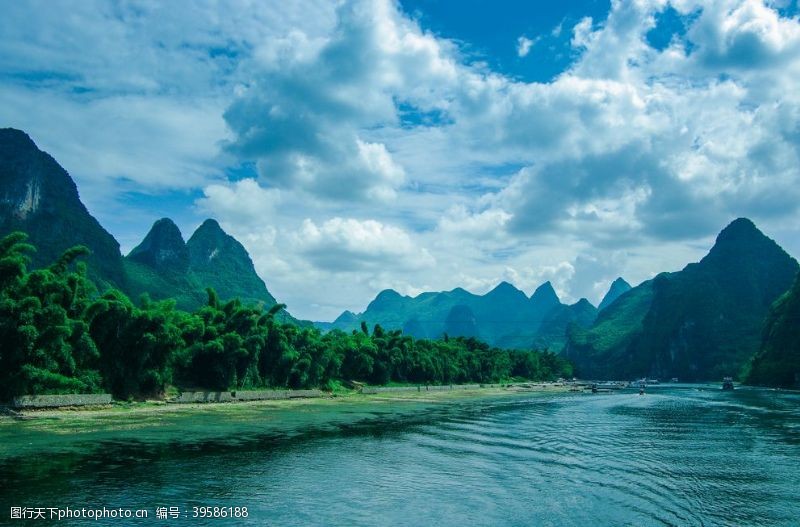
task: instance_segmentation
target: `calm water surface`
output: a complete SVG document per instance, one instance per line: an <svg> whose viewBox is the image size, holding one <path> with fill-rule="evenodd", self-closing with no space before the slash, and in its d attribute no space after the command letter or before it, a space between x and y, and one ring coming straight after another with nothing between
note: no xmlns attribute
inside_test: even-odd
<svg viewBox="0 0 800 527"><path fill-rule="evenodd" d="M785 392L661 387L641 397L637 393L524 395L425 406L406 413L384 411L363 415L345 405L324 410L356 415L300 434L267 433L248 423L229 422L212 437L205 437L190 427L178 426L155 433L136 432L136 442L124 430L87 437L79 443L47 451L40 433L6 427L0 437L6 448L0 451L1 522L19 526L26 522L10 519L10 506L93 506L146 508L152 515L143 525L433 525L442 527L470 525L641 526L671 525L800 526L800 395ZM155 508L175 506L191 515L193 505L248 507L246 520L196 519L154 520ZM63 525L125 525L131 520L59 522ZM195 424L199 429L220 423Z"/></svg>

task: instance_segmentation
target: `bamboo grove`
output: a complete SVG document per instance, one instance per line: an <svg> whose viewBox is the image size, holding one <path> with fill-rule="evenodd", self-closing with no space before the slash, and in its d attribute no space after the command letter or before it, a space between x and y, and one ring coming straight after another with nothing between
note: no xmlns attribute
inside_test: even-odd
<svg viewBox="0 0 800 527"><path fill-rule="evenodd" d="M471 382L496 382L514 378L531 380L552 379L573 374L571 365L551 352L495 349L473 338L417 339L376 326L371 330L363 323L360 331L322 333L317 329L278 322L275 315L286 306L279 304L268 310L256 305L248 306L237 300L223 301L209 288L207 305L191 313L176 309L173 301L154 302L143 296L136 304L117 289L99 293L86 274L86 265L79 260L89 253L84 246L73 247L46 268L28 270L29 254L35 250L24 233L15 232L0 240L0 401L22 394L111 392L117 398L158 396L169 386L215 390L264 387L318 388L329 389L339 381L359 381L378 385L392 382L437 384Z"/></svg>

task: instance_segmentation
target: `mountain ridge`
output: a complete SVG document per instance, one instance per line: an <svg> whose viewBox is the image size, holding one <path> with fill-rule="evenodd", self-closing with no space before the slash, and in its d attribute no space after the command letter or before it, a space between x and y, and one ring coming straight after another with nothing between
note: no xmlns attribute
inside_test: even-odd
<svg viewBox="0 0 800 527"><path fill-rule="evenodd" d="M88 211L80 198L77 186L67 171L49 154L39 149L28 133L12 128L0 128L0 236L18 230L26 233L39 250L32 254L31 264L34 268L46 265L55 260L66 250L76 245L85 245L91 250L86 260L89 277L101 291L113 287L121 290L135 299L146 292L153 299L175 298L179 307L192 310L204 305L207 301L206 287L213 287L222 299L240 298L244 303L258 303L268 308L277 303L257 273L245 248L211 219L204 221L186 243L175 223L167 217L155 222L142 241L123 258L117 241ZM277 316L284 320L298 322L283 311Z"/></svg>
<svg viewBox="0 0 800 527"><path fill-rule="evenodd" d="M126 284L119 244L116 240L89 212L81 201L77 186L68 173L53 157L39 148L27 133L13 128L1 128L0 133L0 234L4 235L17 230L27 233L31 243L37 246L37 251L31 255L31 262L34 267L46 266L69 248L76 245L85 245L92 251L87 260L90 277L102 287L112 286L124 288Z"/></svg>
<svg viewBox="0 0 800 527"><path fill-rule="evenodd" d="M275 298L270 294L263 281L257 274L251 259L242 245L223 230L216 220L207 219L195 230L189 240L185 242L179 229L170 218L162 218L154 223L141 243L124 258L131 289L135 294L147 293L154 299L176 298L179 307L186 309L195 309L204 305L207 299L206 288L212 287L222 300L238 298L245 303L256 303L268 308L276 304ZM152 280L158 281L158 287L152 287Z"/></svg>
<svg viewBox="0 0 800 527"><path fill-rule="evenodd" d="M502 281L483 295L474 294L462 288L436 292L424 292L414 297L403 295L391 289L381 290L362 313L344 312L332 322L316 322L317 327L324 330L337 329L347 331L357 330L363 320L369 326L378 324L387 329L400 329L413 336L424 338L439 338L446 334L450 336L476 336L490 344L498 346L527 349L534 347L558 350L565 342L565 332L570 324L586 325L592 321L596 309L585 298L571 306L561 303L551 283L547 281L537 287L530 297L507 281ZM552 326L540 333L540 325L552 314ZM586 314L585 305L591 306L591 316ZM561 316L553 315L557 311Z"/></svg>
<svg viewBox="0 0 800 527"><path fill-rule="evenodd" d="M156 221L141 243L130 251L126 258L164 272L177 273L185 273L189 267L189 250L177 225L170 218L163 218Z"/></svg>
<svg viewBox="0 0 800 527"><path fill-rule="evenodd" d="M676 377L687 380L706 380L737 374L758 348L761 325L770 306L791 284L798 270L798 263L776 243L765 235L748 219L738 218L723 229L706 256L674 273L662 273L622 294L600 314L588 330L570 330L564 354L575 363L581 375L600 378L629 378L639 376L662 378Z"/></svg>
<svg viewBox="0 0 800 527"><path fill-rule="evenodd" d="M598 311L601 311L610 305L620 296L632 288L630 284L621 277L614 280L598 306Z"/></svg>

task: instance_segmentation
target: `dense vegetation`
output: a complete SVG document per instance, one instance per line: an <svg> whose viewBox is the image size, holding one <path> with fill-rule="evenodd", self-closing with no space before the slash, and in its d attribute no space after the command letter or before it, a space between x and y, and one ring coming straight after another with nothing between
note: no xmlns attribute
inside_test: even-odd
<svg viewBox="0 0 800 527"><path fill-rule="evenodd" d="M245 303L256 303L269 308L277 302L258 275L246 250L236 239L224 232L217 222L210 219L205 221L185 243L178 227L169 218L162 218L155 223L142 242L122 260L127 280L127 293L135 299L146 293L156 300L173 299L179 309L194 310L205 305L207 296L205 291L206 287L213 287L221 299L239 298ZM291 318L285 310L276 315L282 322L297 321Z"/></svg>
<svg viewBox="0 0 800 527"><path fill-rule="evenodd" d="M740 374L742 368L759 349L762 324L771 304L790 287L798 270L798 263L776 243L760 232L750 220L741 218L734 221L721 232L711 250L700 262L689 265L679 272L663 273L623 294L601 312L590 330L572 329L564 355L574 362L581 376L592 378L677 377L683 380L710 380Z"/></svg>
<svg viewBox="0 0 800 527"><path fill-rule="evenodd" d="M71 247L84 244L91 252L86 257L88 277L102 290L114 286L135 299L145 292L155 299L173 299L180 309L195 310L206 303L205 287L213 287L223 299L241 298L244 302L261 303L267 307L277 303L257 274L244 246L221 229L214 220L206 220L185 243L176 225L169 219L159 220L141 244L126 258L121 257L119 244L88 211L80 199L77 186L68 173L47 153L39 149L26 133L10 128L0 128L0 237L15 231L25 232L38 251L30 255L32 267L40 268L48 265ZM276 316L283 321L294 320L284 311Z"/></svg>
<svg viewBox="0 0 800 527"><path fill-rule="evenodd" d="M335 330L323 335L317 329L282 323L275 316L284 306L277 304L267 311L257 305L243 305L238 299L222 303L212 288L207 291L207 305L193 312L179 311L172 300L154 302L144 295L138 306L115 288L100 295L87 276L86 266L77 259L88 254L86 247L71 248L48 267L29 271L27 265L33 247L26 243L26 234L15 232L0 241L0 400L21 394L109 391L119 398L159 394L169 385L216 390L257 387L329 387L339 380L354 380L377 384L392 382L433 383L492 382L513 378L546 379L572 375L570 364L551 353L495 349L473 338L446 338L442 340L417 340L398 331L385 331L377 324L371 333L365 323L351 333Z"/></svg>
<svg viewBox="0 0 800 527"><path fill-rule="evenodd" d="M764 326L762 345L760 351L753 358L746 371L746 379L751 384L790 387L800 386L800 275L799 273L792 287L773 304L767 317Z"/></svg>

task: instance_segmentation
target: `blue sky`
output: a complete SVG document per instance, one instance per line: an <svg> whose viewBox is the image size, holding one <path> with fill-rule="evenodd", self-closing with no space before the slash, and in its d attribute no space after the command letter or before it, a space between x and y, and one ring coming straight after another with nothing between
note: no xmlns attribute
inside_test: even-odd
<svg viewBox="0 0 800 527"><path fill-rule="evenodd" d="M484 62L493 70L509 76L531 82L548 82L566 69L580 54L570 46L571 29L576 23L587 16L599 21L606 17L610 8L609 0L591 0L576 2L540 2L506 1L492 2L473 0L458 2L435 0L402 1L401 7L406 14L419 22L421 26L439 36L457 41L469 61ZM531 42L526 50L520 50L520 37Z"/></svg>
<svg viewBox="0 0 800 527"><path fill-rule="evenodd" d="M151 3L98 1L0 2L0 125L24 129L72 174L89 209L130 251L159 217L173 217L187 239L205 217L214 217L246 246L270 290L298 316L329 321L344 309L362 310L380 289L393 288L405 294L462 287L481 294L505 279L528 293L549 279L565 301L598 300L617 275L635 283L703 257L718 230L738 216L748 216L794 255L800 254L800 25L796 1L666 0L555 2L336 1Z"/></svg>

